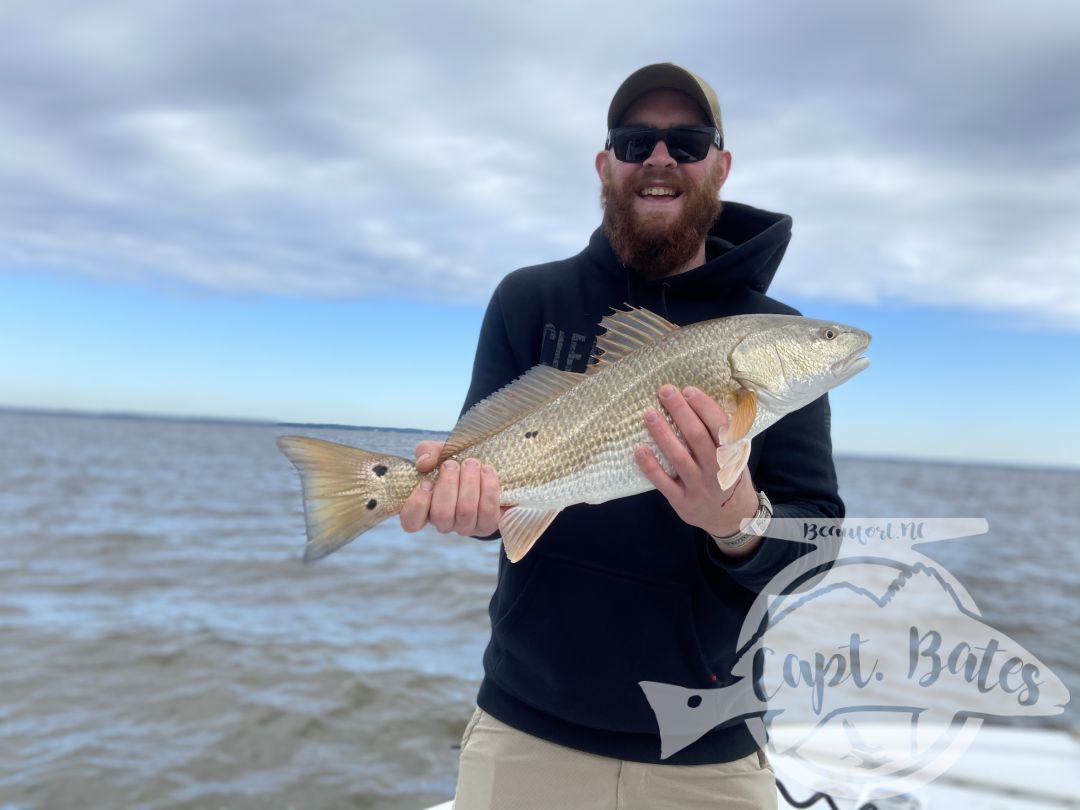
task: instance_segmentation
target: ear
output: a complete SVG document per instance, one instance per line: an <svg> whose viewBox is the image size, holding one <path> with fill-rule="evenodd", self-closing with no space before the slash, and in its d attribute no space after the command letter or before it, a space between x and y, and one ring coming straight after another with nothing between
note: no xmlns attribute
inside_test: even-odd
<svg viewBox="0 0 1080 810"><path fill-rule="evenodd" d="M603 150L598 152L595 159L595 167L597 174L602 182L604 178L604 170L609 158L609 153L607 150Z"/></svg>
<svg viewBox="0 0 1080 810"><path fill-rule="evenodd" d="M732 163L732 153L726 150L722 150L719 154L718 159L722 167L723 174L722 175L720 184L721 188L729 175Z"/></svg>

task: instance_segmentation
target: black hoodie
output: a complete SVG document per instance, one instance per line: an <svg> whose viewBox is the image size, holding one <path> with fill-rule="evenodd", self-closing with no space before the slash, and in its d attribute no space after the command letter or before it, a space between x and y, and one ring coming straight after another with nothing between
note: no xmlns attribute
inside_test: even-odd
<svg viewBox="0 0 1080 810"><path fill-rule="evenodd" d="M749 558L732 565L704 531L684 523L656 490L598 505L575 505L563 510L526 557L514 565L500 556L498 583L489 607L492 635L484 656L484 674L477 705L501 721L540 738L588 752L626 760L661 762L657 721L638 683L646 679L696 689L730 684L740 626L757 591L809 546L766 538ZM764 295L790 240L791 217L728 202L707 239L705 265L655 282L644 280L620 264L602 230L595 231L586 250L569 259L514 271L500 283L487 309L481 330L466 409L539 363L580 372L586 368L602 316L628 304L652 310L679 325L740 313L799 313ZM749 467L755 487L770 496L776 517L843 517L832 458L826 396L785 417L753 439ZM715 730L663 762L670 764L696 764L732 761L758 748L742 719Z"/></svg>

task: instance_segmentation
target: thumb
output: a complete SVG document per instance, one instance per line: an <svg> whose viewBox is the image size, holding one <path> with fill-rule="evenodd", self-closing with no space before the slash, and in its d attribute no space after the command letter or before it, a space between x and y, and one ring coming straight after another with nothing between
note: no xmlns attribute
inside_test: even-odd
<svg viewBox="0 0 1080 810"><path fill-rule="evenodd" d="M444 443L440 442L427 440L417 444L415 450L415 464L418 471L424 473L432 471L436 465Z"/></svg>

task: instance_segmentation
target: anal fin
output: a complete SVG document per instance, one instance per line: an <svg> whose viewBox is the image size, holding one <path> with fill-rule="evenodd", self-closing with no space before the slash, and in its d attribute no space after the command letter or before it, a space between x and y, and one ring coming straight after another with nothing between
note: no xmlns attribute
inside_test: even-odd
<svg viewBox="0 0 1080 810"><path fill-rule="evenodd" d="M500 520L499 527L506 555L511 562L517 562L525 556L540 536L562 509L549 510L516 506L506 511Z"/></svg>

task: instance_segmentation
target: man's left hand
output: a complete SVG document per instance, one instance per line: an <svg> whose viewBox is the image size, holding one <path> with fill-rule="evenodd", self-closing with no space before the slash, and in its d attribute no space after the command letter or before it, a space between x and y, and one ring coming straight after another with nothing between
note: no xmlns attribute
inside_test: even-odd
<svg viewBox="0 0 1080 810"><path fill-rule="evenodd" d="M666 419L656 410L650 409L645 416L647 431L674 471L674 477L666 472L651 449L642 445L636 449L635 458L644 475L665 497L682 520L719 537L729 536L739 531L742 520L752 518L758 509L758 499L747 470L729 490L722 489L717 479L717 437L728 429L728 416L717 402L699 389L688 387L681 391L666 383L659 391L660 401L684 439L684 445ZM739 550L741 556L755 548L758 541Z"/></svg>

